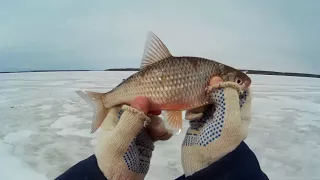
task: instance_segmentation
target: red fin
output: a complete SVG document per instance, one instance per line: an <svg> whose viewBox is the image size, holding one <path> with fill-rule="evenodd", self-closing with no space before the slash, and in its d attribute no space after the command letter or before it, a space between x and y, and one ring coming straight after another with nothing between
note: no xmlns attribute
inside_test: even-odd
<svg viewBox="0 0 320 180"><path fill-rule="evenodd" d="M171 127L174 131L178 131L177 135L178 134L181 132L182 126L182 111L165 111L165 115L164 115L167 120L167 122L170 127L167 127L170 129Z"/></svg>

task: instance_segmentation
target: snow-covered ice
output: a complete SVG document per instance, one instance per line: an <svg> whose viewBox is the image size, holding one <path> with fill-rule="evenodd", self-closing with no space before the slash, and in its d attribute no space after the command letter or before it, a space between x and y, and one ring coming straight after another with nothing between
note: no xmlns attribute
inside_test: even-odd
<svg viewBox="0 0 320 180"><path fill-rule="evenodd" d="M89 105L80 98L74 91L79 90L88 90L103 92L110 90L134 72L52 72L48 73L30 73L0 74L0 119L1 123L0 130L0 167L2 174L2 178L7 180L26 179L40 180L45 179L53 179L76 163L92 154L95 143L95 134L90 134L92 111ZM271 179L285 180L290 179L306 179L311 180L320 179L320 79L291 77L250 75L253 80L252 88L254 95L252 112L253 112L252 122L249 131L249 136L246 141L256 154L260 162L262 168ZM151 163L151 167L146 179L174 179L184 173L180 164L180 146L189 123L184 120L184 128L181 134L165 142L157 142Z"/></svg>

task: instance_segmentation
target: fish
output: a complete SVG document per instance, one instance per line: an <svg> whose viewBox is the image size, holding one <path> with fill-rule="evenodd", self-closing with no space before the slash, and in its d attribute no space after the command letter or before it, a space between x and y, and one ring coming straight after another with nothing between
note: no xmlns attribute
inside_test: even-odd
<svg viewBox="0 0 320 180"><path fill-rule="evenodd" d="M91 127L91 133L93 133L98 129L108 113L108 110L113 107L126 104L129 105L132 100L138 96L144 96L148 98L151 107L150 111L157 110L164 112L164 116L170 128L181 131L183 122L182 113L184 111L203 107L214 103L206 92L210 79L214 76L219 76L225 82L229 81L237 83L243 91L251 85L251 78L245 73L232 67L213 60L200 57L182 56L173 56L163 42L151 30L147 34L143 55L139 70L127 78L111 90L103 93L81 90L76 92L79 96L92 106L94 112Z"/></svg>

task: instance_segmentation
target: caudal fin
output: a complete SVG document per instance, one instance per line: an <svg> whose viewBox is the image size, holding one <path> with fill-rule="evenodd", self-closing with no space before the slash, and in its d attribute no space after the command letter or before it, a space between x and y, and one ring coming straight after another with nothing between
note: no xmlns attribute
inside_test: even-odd
<svg viewBox="0 0 320 180"><path fill-rule="evenodd" d="M105 93L101 93L86 91L76 91L77 94L84 99L87 103L91 105L94 111L93 113L93 117L91 127L91 133L94 133L99 127L102 123L106 116L108 112L108 109L105 108L102 101L101 96Z"/></svg>

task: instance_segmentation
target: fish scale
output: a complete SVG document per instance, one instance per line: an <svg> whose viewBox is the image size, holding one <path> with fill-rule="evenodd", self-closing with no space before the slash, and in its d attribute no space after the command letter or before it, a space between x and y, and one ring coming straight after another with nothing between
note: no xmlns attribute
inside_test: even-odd
<svg viewBox="0 0 320 180"><path fill-rule="evenodd" d="M205 106L213 103L205 90L213 76L219 76L224 81L228 81L237 82L241 88L248 88L251 83L251 79L244 73L236 69L218 62L204 58L183 56L180 57L172 56L167 48L155 34L149 32L141 64L140 70L129 77L110 91L105 93L90 92L84 91L76 91L81 97L93 106L94 110L94 118L91 129L93 133L100 125L107 114L109 108L124 104L129 104L136 96L143 96L147 97L151 105L151 110L162 110L166 111L166 118L169 124L172 128L181 130L182 122L182 111Z"/></svg>
<svg viewBox="0 0 320 180"><path fill-rule="evenodd" d="M157 107L159 107L163 110L171 110L170 106L181 105L180 109L174 109L177 110L188 109L205 105L209 103L207 96L204 90L207 85L210 78L216 74L219 70L215 70L214 62L203 59L197 58L173 57L154 64L149 68L144 71L139 72L130 77L126 80L113 91L111 95L106 93L103 97L105 102L110 102L106 108L111 107L120 103L126 104L130 103L136 96L145 96ZM200 61L195 66L193 61ZM198 69L203 70L200 73ZM113 99L117 99L116 101L112 101ZM122 101L120 102L120 96Z"/></svg>

